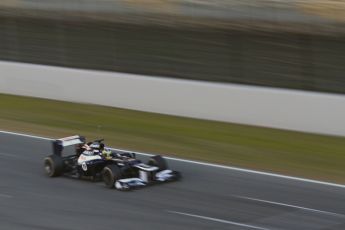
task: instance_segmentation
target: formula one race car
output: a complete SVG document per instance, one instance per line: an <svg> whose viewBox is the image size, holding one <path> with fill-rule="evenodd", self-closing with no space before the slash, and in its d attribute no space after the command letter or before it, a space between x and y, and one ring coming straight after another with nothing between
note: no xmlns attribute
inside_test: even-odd
<svg viewBox="0 0 345 230"><path fill-rule="evenodd" d="M84 178L89 178L94 181L103 180L107 187L122 190L129 190L133 188L143 187L151 184L163 182L175 181L180 178L180 173L169 169L164 158L159 155L152 156L146 164L136 158L136 154L131 152L119 150L112 150L104 146L103 139L86 143L85 138L77 135L58 139L53 141L53 154L44 159L44 166L47 176L54 177L64 175L79 179ZM68 155L63 154L66 146L74 146L73 153Z"/></svg>

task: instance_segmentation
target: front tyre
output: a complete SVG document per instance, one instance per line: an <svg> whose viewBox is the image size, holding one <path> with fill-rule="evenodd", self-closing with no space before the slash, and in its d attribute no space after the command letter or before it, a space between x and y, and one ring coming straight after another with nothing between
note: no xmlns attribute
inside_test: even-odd
<svg viewBox="0 0 345 230"><path fill-rule="evenodd" d="M63 172L63 161L61 157L57 155L50 155L44 159L44 167L46 174L50 177L55 177L60 176Z"/></svg>
<svg viewBox="0 0 345 230"><path fill-rule="evenodd" d="M165 160L162 156L158 155L151 157L149 161L148 160L148 165L155 166L159 168L159 171L162 171L168 169L168 168L167 164Z"/></svg>
<svg viewBox="0 0 345 230"><path fill-rule="evenodd" d="M102 172L102 178L105 184L108 188L113 188L117 180L121 179L121 172L120 168L116 165L109 165L105 167L104 168Z"/></svg>

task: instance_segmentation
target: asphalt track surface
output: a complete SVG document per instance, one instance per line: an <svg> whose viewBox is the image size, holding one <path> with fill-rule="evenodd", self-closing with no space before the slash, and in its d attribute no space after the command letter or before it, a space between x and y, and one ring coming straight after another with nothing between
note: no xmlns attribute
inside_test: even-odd
<svg viewBox="0 0 345 230"><path fill-rule="evenodd" d="M52 152L50 141L46 140L2 133L0 132L0 230L15 229L75 230L82 229L187 229L237 229L241 230L250 229L292 229L299 230L334 229L345 230L345 186L332 186L233 170L172 160L168 161L171 168L181 171L184 177L182 181L172 183L153 186L129 192L122 192L105 188L102 182L98 183L61 177L52 179L44 175L42 162L44 157Z"/></svg>

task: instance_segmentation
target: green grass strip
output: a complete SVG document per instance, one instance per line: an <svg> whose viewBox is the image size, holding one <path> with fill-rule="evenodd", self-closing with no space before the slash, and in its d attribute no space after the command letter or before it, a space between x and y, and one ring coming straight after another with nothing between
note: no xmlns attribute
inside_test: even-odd
<svg viewBox="0 0 345 230"><path fill-rule="evenodd" d="M101 137L105 138L107 144L115 147L180 157L191 159L272 172L340 183L345 183L345 138L288 131L227 123L185 118L95 105L64 102L49 100L0 94L0 129L54 137L59 137L76 134L84 135L89 139Z"/></svg>

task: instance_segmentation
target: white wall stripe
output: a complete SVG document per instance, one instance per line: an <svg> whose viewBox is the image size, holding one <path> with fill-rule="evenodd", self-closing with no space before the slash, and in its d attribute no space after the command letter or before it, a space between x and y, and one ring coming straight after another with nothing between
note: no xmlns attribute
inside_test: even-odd
<svg viewBox="0 0 345 230"><path fill-rule="evenodd" d="M114 72L88 70L0 61L0 93L51 99L55 100L88 103L172 115L228 122L267 127L333 135L345 136L345 126L341 125L345 116L345 95L310 92L303 91L223 83L218 83L190 80L144 76ZM95 94L80 93L81 87L85 91L93 91L96 84L102 90Z"/></svg>

